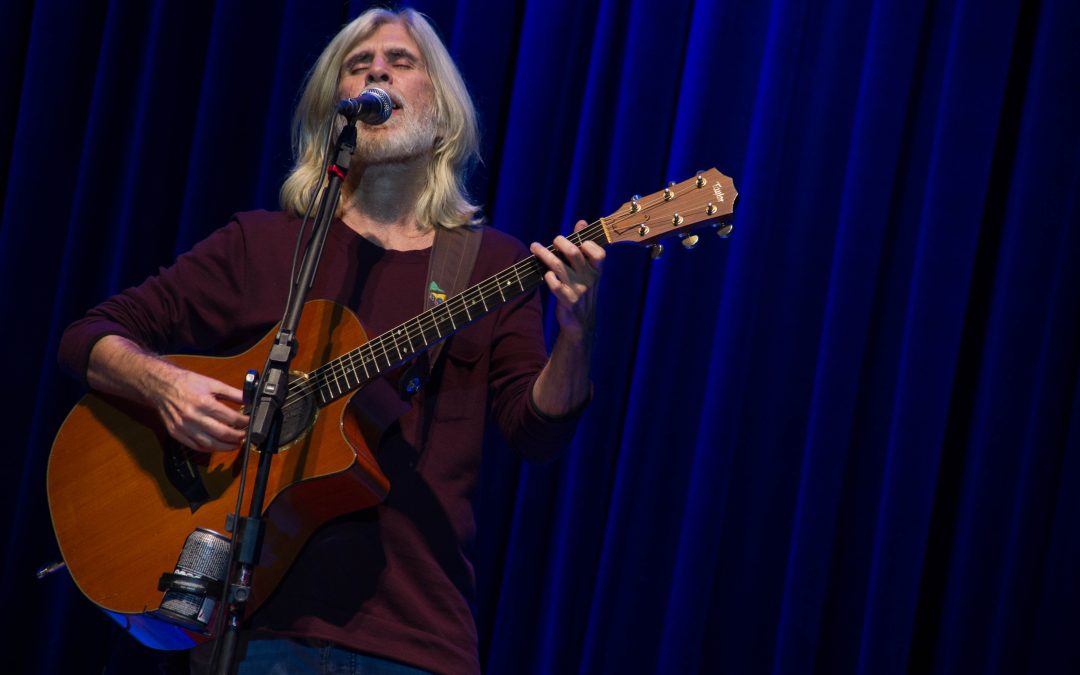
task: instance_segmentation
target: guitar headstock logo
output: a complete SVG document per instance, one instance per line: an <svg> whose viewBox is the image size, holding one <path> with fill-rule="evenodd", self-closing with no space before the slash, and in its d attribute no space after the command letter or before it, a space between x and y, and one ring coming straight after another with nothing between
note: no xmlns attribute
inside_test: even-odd
<svg viewBox="0 0 1080 675"><path fill-rule="evenodd" d="M719 202L725 202L725 195L719 182L715 182L712 187L714 193L716 197Z"/></svg>

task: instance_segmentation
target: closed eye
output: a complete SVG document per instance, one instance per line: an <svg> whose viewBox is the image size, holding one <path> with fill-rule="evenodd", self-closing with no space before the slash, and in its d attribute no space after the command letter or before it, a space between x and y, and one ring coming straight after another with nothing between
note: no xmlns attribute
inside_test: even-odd
<svg viewBox="0 0 1080 675"><path fill-rule="evenodd" d="M343 63L342 71L351 75L363 72L370 66L371 60L371 53L359 53L351 56Z"/></svg>

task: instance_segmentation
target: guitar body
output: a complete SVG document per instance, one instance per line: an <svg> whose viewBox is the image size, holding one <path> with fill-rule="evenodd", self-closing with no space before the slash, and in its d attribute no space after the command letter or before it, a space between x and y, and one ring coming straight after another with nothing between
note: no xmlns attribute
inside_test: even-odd
<svg viewBox="0 0 1080 675"><path fill-rule="evenodd" d="M48 464L47 489L52 520L62 555L79 590L149 646L163 649L190 647L199 637L148 614L160 606L159 576L173 571L188 536L198 527L225 534L226 516L236 508L242 462L239 450L201 454L180 447L170 438L154 411L116 398L89 393L69 414L55 438ZM313 419L303 419L273 459L266 495L266 529L249 612L260 605L280 581L310 534L321 524L341 514L372 506L384 498L390 486L360 434L359 423L347 409L351 394L309 412ZM298 350L292 364L295 373L307 373L368 340L359 322L349 310L330 301L318 300L306 304L297 333ZM234 357L166 356L179 366L225 382L240 382L249 369L261 372L277 328L250 349ZM165 470L169 457L193 468L201 496L197 498ZM253 449L246 482L244 508L248 507L259 456Z"/></svg>

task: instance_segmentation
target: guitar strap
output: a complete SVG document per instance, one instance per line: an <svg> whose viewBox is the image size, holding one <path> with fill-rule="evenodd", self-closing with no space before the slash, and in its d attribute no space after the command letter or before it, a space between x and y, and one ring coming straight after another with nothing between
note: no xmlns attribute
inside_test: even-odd
<svg viewBox="0 0 1080 675"><path fill-rule="evenodd" d="M465 290L474 268L483 234L481 225L467 225L450 228L436 225L436 234L429 263L428 276L425 291L424 312ZM424 385L436 363L446 342L441 341L420 355L406 370L398 382L402 399L414 394Z"/></svg>

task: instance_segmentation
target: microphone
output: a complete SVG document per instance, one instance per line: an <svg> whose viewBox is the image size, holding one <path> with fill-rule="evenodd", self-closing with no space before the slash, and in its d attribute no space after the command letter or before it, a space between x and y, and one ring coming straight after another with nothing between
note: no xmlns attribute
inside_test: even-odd
<svg viewBox="0 0 1080 675"><path fill-rule="evenodd" d="M357 120L370 125L378 125L387 121L391 115L393 103L388 93L381 89L372 87L364 90L356 97L340 101L337 107L337 112L345 117L351 122Z"/></svg>

